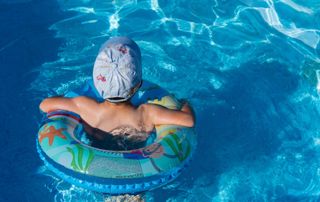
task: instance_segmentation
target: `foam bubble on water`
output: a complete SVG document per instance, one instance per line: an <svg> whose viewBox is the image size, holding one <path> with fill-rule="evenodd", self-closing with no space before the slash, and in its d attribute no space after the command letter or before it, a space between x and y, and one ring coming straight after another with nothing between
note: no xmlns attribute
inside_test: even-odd
<svg viewBox="0 0 320 202"><path fill-rule="evenodd" d="M314 145L319 146L320 146L320 138L313 138L314 144Z"/></svg>
<svg viewBox="0 0 320 202"><path fill-rule="evenodd" d="M158 11L160 8L158 1L159 0L151 0L151 9L155 11Z"/></svg>
<svg viewBox="0 0 320 202"><path fill-rule="evenodd" d="M36 172L37 174L41 174L44 175L48 170L46 166L44 164L43 166L39 166Z"/></svg>
<svg viewBox="0 0 320 202"><path fill-rule="evenodd" d="M104 198L103 194L91 191L72 185L71 185L68 183L62 181L56 183L55 188L57 191L57 192L54 197L54 201L102 201L105 199Z"/></svg>
<svg viewBox="0 0 320 202"><path fill-rule="evenodd" d="M320 70L316 70L317 86L316 87L319 93L320 93Z"/></svg>
<svg viewBox="0 0 320 202"><path fill-rule="evenodd" d="M182 37L172 37L172 38L168 40L167 44L175 46L179 46L190 47L192 43L193 39L192 41L192 38L188 38L184 36L180 36Z"/></svg>
<svg viewBox="0 0 320 202"><path fill-rule="evenodd" d="M93 24L97 22L99 20L87 20L89 21L84 21L80 23L82 24Z"/></svg>
<svg viewBox="0 0 320 202"><path fill-rule="evenodd" d="M109 25L110 23L109 31L115 30L119 28L119 19L120 21L119 16L116 12L115 14L112 14L109 18Z"/></svg>
<svg viewBox="0 0 320 202"><path fill-rule="evenodd" d="M65 94L67 92L71 89L73 89L80 86L86 81L92 77L88 75L89 76L80 76L75 80L68 80L67 82L63 83L61 83L59 87L55 89L55 90L59 96L60 95Z"/></svg>
<svg viewBox="0 0 320 202"><path fill-rule="evenodd" d="M162 68L168 70L172 72L176 72L177 71L177 67L176 67L173 65L169 63L163 62L162 62L158 65Z"/></svg>
<svg viewBox="0 0 320 202"><path fill-rule="evenodd" d="M171 21L173 21L172 18L164 17L159 20L163 23L165 23Z"/></svg>
<svg viewBox="0 0 320 202"><path fill-rule="evenodd" d="M209 81L212 86L216 89L220 89L222 85L222 82L215 78L211 78L210 81Z"/></svg>
<svg viewBox="0 0 320 202"><path fill-rule="evenodd" d="M84 7L76 7L68 9L70 11L75 11L81 13L89 14L90 13L95 13L95 9L94 8Z"/></svg>

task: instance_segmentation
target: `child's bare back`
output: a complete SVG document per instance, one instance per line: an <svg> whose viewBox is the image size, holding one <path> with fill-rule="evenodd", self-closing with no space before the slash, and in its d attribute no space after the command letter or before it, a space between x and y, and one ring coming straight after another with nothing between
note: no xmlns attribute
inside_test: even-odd
<svg viewBox="0 0 320 202"><path fill-rule="evenodd" d="M188 104L184 104L181 110L172 110L158 105L150 104L145 104L135 107L131 104L130 99L140 87L142 82L141 54L138 45L130 39L125 37L115 37L110 39L102 46L94 64L93 77L95 87L101 96L105 101L100 103L88 97L82 96L74 98L55 97L46 99L39 105L42 111L47 112L60 109L70 111L79 114L81 117L91 128L103 131L115 136L117 135L130 134L136 136L144 134L145 138L153 130L156 125L170 124L191 127L194 125L194 116Z"/></svg>
<svg viewBox="0 0 320 202"><path fill-rule="evenodd" d="M69 98L57 97L45 99L40 105L41 111L47 112L60 109L63 110L71 111L80 115L82 119L92 127L116 135L123 134L123 132L132 133L140 132L149 133L153 130L156 125L170 124L175 125L179 125L188 127L192 127L194 123L194 120L192 112L188 104L184 105L181 110L171 110L158 105L150 104L143 104L136 108L132 105L129 101L117 104L106 101L99 103L88 97L81 96L74 98Z"/></svg>

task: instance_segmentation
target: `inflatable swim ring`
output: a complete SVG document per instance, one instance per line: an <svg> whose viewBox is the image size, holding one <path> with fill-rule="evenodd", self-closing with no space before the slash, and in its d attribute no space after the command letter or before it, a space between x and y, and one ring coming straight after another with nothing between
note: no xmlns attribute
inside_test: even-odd
<svg viewBox="0 0 320 202"><path fill-rule="evenodd" d="M83 188L99 192L114 194L137 193L157 188L175 179L188 164L196 145L196 137L193 129L171 125L162 125L156 127L156 137L152 143L142 148L126 151L112 151L95 148L80 141L79 134L84 133L80 117L76 114L64 111L55 111L47 115L42 124L39 130L37 138L37 149L40 157L48 168L64 180L70 183ZM134 105L138 105L147 102L161 105L173 109L177 109L181 106L176 99L158 86L148 81L144 81L141 87L131 100ZM72 92L67 93L65 97L73 97L81 95L88 96L99 101L103 100L98 94L93 85L92 80L89 80L85 86Z"/></svg>

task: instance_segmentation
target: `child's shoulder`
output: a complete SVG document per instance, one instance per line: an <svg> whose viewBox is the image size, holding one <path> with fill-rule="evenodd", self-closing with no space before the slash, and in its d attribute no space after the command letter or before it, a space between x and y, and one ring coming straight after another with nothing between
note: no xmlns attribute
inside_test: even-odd
<svg viewBox="0 0 320 202"><path fill-rule="evenodd" d="M79 97L74 97L73 100L77 102L81 102L92 103L98 103L98 101L96 101L96 100L86 96L77 96Z"/></svg>
<svg viewBox="0 0 320 202"><path fill-rule="evenodd" d="M152 110L163 107L161 106L156 104L148 103L144 103L140 105L139 106L138 108L140 109L147 110Z"/></svg>
<svg viewBox="0 0 320 202"><path fill-rule="evenodd" d="M74 98L73 97L73 101L77 106L81 107L90 108L88 109L92 108L93 109L98 107L99 105L99 103L95 100L89 97L83 96L79 96Z"/></svg>
<svg viewBox="0 0 320 202"><path fill-rule="evenodd" d="M166 110L165 109L163 106L155 104L149 103L145 103L140 105L139 104L138 110L140 110L142 112L143 116L151 116L151 117L155 115L156 114L161 113L162 110Z"/></svg>

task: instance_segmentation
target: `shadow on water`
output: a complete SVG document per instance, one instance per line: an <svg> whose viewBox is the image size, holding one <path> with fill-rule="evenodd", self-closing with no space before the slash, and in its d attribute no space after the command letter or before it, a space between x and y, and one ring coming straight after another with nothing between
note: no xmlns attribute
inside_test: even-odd
<svg viewBox="0 0 320 202"><path fill-rule="evenodd" d="M280 110L281 103L287 102L290 96L298 88L298 79L296 75L288 71L286 66L277 62L258 64L256 63L248 63L237 69L233 69L223 73L227 81L223 87L218 90L208 88L208 92L214 93L217 101L208 106L204 107L204 111L198 111L197 116L198 150L197 150L190 168L181 176L182 180L181 192L188 192L188 196L195 194L195 201L209 201L211 197L217 194L219 187L219 176L235 167L243 165L247 163L253 162L259 159L276 155L281 145L281 141L278 136L279 134L288 124L285 113ZM294 132L291 138L300 138ZM176 189L172 189L172 195L176 196Z"/></svg>
<svg viewBox="0 0 320 202"><path fill-rule="evenodd" d="M62 14L56 1L52 0L48 1L35 0L31 1L20 1L0 1L0 28L1 32L0 43L0 61L1 67L0 74L1 86L0 105L1 113L0 124L2 140L0 142L0 167L1 165L0 174L1 178L0 185L0 201L42 201L50 194L41 180L34 176L38 167L41 163L35 149L35 137L38 127L36 123L40 118L37 103L34 102L35 99L28 93L27 89L31 82L37 75L32 70L36 67L47 61L54 60L57 56L57 52L61 42L54 39L54 34L47 29L52 23L64 17Z"/></svg>
<svg viewBox="0 0 320 202"><path fill-rule="evenodd" d="M242 161L240 157L248 156L249 152L253 157L256 156L273 154L276 150L279 144L276 137L280 130L285 126L284 117L277 113L278 104L282 102L286 102L288 97L296 90L298 82L297 76L289 72L283 65L274 62L269 64L247 64L239 69L231 70L228 77L228 82L220 92L216 92L217 99L223 103L217 105L211 110L215 113L211 118L206 115L198 117L205 117L204 123L210 123L200 130L206 133L210 131L210 139L208 147L211 145L217 148L220 147L226 148L219 151L227 150L226 154L232 152L237 155L232 155L235 159L231 160L234 164L238 160ZM239 144L243 143L244 148ZM205 120L211 120L210 122Z"/></svg>

